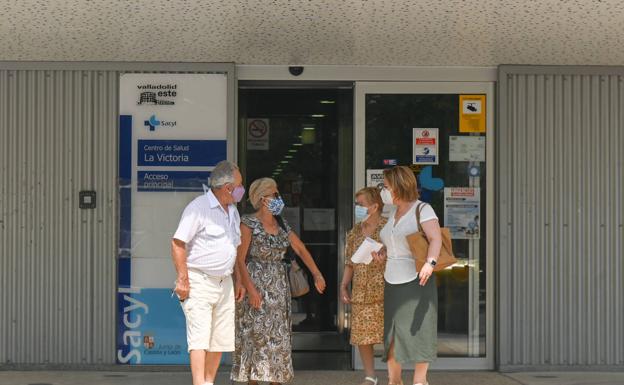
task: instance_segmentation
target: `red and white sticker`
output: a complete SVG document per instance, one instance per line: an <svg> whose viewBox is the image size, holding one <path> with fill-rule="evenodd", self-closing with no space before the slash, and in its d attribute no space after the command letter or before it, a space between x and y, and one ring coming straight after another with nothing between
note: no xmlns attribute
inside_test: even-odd
<svg viewBox="0 0 624 385"><path fill-rule="evenodd" d="M436 165L439 163L438 144L438 128L413 128L413 159L412 157L413 164L424 165Z"/></svg>

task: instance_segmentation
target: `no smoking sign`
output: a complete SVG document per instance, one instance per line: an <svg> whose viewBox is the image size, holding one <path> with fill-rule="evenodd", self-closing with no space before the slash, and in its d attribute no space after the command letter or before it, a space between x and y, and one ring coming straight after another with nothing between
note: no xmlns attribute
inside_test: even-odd
<svg viewBox="0 0 624 385"><path fill-rule="evenodd" d="M269 119L253 118L249 118L247 121L247 150L269 150Z"/></svg>

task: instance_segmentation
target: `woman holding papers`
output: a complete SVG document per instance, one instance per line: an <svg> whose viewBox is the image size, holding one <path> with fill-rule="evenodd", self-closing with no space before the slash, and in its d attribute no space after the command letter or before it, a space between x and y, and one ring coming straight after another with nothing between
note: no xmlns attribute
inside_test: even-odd
<svg viewBox="0 0 624 385"><path fill-rule="evenodd" d="M346 264L341 286L340 296L343 303L352 303L352 313L351 344L357 345L361 356L365 371L365 378L361 385L377 385L378 381L374 368L374 356L373 345L383 343L383 314L384 282L383 276L385 263L372 261L371 251L380 249L380 231L388 221L381 216L383 205L378 188L367 187L358 191L355 196L356 201L355 214L356 224L347 235L345 256ZM352 280L352 287L351 295L349 295L348 286Z"/></svg>
<svg viewBox="0 0 624 385"><path fill-rule="evenodd" d="M402 365L414 365L414 384L426 385L428 366L436 357L437 353L437 290L433 268L439 255L442 243L442 239L437 216L431 206L427 204L422 205L420 217L422 228L429 242L427 262L420 271L416 271L415 259L411 254L406 236L418 231L415 209L420 203L416 179L411 169L405 166L399 166L384 170L384 187L380 194L385 204L394 205L387 223L379 234L386 248L372 255L376 261L386 261L385 277L384 314L384 360L388 363L389 384L402 384L401 377Z"/></svg>

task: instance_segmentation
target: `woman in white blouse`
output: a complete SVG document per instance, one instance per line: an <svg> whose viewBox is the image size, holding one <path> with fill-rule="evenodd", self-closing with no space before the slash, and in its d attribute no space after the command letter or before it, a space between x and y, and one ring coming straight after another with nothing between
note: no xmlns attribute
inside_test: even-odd
<svg viewBox="0 0 624 385"><path fill-rule="evenodd" d="M389 385L402 385L401 374L402 365L414 365L414 374L413 383L417 385L426 385L429 364L437 357L437 289L433 269L439 256L442 240L437 216L431 206L419 200L416 179L411 169L405 166L398 166L384 171L384 187L381 194L384 204L396 206L391 210L389 220L380 233L385 248L372 256L380 262L386 261L384 301L384 361L388 363ZM415 258L411 254L406 236L419 231L415 212L419 209L421 226L429 242L427 262L420 271L416 270Z"/></svg>

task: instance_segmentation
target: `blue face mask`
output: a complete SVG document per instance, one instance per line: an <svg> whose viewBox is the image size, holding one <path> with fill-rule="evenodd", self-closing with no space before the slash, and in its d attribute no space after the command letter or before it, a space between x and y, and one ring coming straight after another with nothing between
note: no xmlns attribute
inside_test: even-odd
<svg viewBox="0 0 624 385"><path fill-rule="evenodd" d="M368 217L368 210L366 207L359 205L355 205L355 212L354 210L355 217L355 221L356 223L361 222L367 219Z"/></svg>
<svg viewBox="0 0 624 385"><path fill-rule="evenodd" d="M274 215L280 215L285 205L281 197L276 197L278 198L273 198L268 201L267 206L268 210Z"/></svg>

